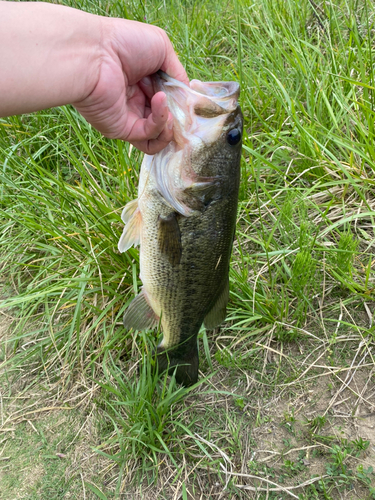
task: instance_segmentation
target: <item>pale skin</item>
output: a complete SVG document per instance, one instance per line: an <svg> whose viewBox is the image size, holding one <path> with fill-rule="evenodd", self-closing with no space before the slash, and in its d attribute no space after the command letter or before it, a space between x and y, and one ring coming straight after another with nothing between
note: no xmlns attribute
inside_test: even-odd
<svg viewBox="0 0 375 500"><path fill-rule="evenodd" d="M154 92L149 76L160 69L188 85L188 78L165 32L155 26L122 19L101 17L63 6L45 3L0 1L0 117L26 113L70 103L98 130L106 137L121 139L129 142L139 149L149 154L155 154L166 146L173 138L172 119L167 106L166 95L161 92Z"/></svg>

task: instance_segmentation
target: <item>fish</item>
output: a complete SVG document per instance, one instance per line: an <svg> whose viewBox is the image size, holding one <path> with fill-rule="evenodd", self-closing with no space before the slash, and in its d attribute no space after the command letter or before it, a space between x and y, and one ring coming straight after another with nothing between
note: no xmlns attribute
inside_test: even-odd
<svg viewBox="0 0 375 500"><path fill-rule="evenodd" d="M121 216L125 226L118 244L119 251L124 252L132 246L140 245L140 276L143 287L125 311L123 322L126 329L143 330L161 327L163 337L155 352L159 372L175 373L176 382L188 387L197 382L199 369L198 336L202 323L206 329L216 329L225 319L229 293L229 266L235 233L240 179L240 166L243 125L243 117L239 103L240 86L237 82L206 82L192 80L189 86L160 71L153 76L154 87L166 94L169 109L173 117L174 140L156 155L145 155L141 166L137 198L126 205Z"/></svg>

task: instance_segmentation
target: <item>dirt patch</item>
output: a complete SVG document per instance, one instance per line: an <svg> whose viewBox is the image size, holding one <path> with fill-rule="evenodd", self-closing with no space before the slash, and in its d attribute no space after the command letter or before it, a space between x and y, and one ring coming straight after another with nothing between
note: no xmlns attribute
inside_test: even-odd
<svg viewBox="0 0 375 500"><path fill-rule="evenodd" d="M6 400L3 410L4 425L0 429L0 500L24 499L31 500L54 498L84 498L85 482L101 482L101 470L109 465L107 461L92 450L99 445L98 428L94 410L89 413L76 409L42 406L43 399L35 399L35 387L32 394L24 395L22 399ZM93 495L85 498L95 498Z"/></svg>

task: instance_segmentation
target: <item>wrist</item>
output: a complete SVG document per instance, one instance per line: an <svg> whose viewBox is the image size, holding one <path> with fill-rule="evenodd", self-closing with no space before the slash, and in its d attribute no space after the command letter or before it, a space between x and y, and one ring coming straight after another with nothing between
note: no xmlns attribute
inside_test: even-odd
<svg viewBox="0 0 375 500"><path fill-rule="evenodd" d="M29 2L0 2L0 43L2 47L0 58L1 75L0 82L0 116L25 113L74 102L85 98L94 88L99 77L101 45L101 18L72 8L47 3Z"/></svg>
<svg viewBox="0 0 375 500"><path fill-rule="evenodd" d="M77 17L77 21L70 36L68 37L64 52L66 49L66 57L69 58L69 68L72 78L70 82L66 82L66 88L70 87L69 93L70 97L66 104L72 104L86 99L94 90L99 80L101 66L103 61L104 45L103 41L105 36L105 24L106 18L99 16L82 12L74 9L71 9Z"/></svg>

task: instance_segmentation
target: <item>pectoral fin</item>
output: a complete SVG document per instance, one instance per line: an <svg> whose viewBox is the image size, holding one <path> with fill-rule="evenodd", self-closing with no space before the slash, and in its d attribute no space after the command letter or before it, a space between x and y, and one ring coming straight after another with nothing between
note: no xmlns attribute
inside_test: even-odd
<svg viewBox="0 0 375 500"><path fill-rule="evenodd" d="M159 216L158 244L161 252L165 254L172 266L178 265L180 262L182 252L181 239L181 235L176 213L173 212L167 216Z"/></svg>
<svg viewBox="0 0 375 500"><path fill-rule="evenodd" d="M136 330L146 330L154 328L158 323L159 319L147 301L146 296L143 289L133 300L125 312L123 319L124 326L128 329L132 328Z"/></svg>
<svg viewBox="0 0 375 500"><path fill-rule="evenodd" d="M204 324L205 328L210 329L216 328L218 326L225 320L226 314L226 308L229 298L229 277L225 281L223 288L215 304L206 316L204 320Z"/></svg>
<svg viewBox="0 0 375 500"><path fill-rule="evenodd" d="M190 192L198 195L210 192L219 186L221 181L221 177L201 177L197 178L195 182L185 189L185 192Z"/></svg>
<svg viewBox="0 0 375 500"><path fill-rule="evenodd" d="M130 219L134 214L138 208L138 199L135 199L127 203L122 212L121 217L122 220L125 224L129 222Z"/></svg>
<svg viewBox="0 0 375 500"><path fill-rule="evenodd" d="M142 217L140 211L138 207L138 200L133 200L126 205L122 213L121 218L126 224L122 234L119 241L118 246L119 251L123 253L127 250L132 246L137 246L140 242L140 237L142 221Z"/></svg>

